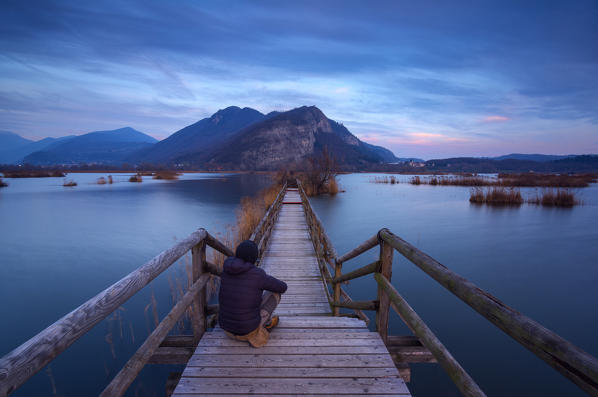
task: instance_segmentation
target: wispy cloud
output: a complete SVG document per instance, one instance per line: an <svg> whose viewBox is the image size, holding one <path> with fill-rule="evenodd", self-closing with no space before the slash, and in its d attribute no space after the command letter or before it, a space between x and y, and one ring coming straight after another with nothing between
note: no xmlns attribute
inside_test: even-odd
<svg viewBox="0 0 598 397"><path fill-rule="evenodd" d="M509 117L497 115L493 115L491 116L487 116L484 118L484 122L502 122L509 121L510 119Z"/></svg>

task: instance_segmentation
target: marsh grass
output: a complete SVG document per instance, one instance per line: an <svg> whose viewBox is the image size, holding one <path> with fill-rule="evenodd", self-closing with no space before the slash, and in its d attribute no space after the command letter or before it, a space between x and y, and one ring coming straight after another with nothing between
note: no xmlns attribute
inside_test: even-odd
<svg viewBox="0 0 598 397"><path fill-rule="evenodd" d="M396 176L392 175L388 176L384 175L386 176L377 176L373 178L370 179L370 182L374 183L387 184L399 184L399 180Z"/></svg>
<svg viewBox="0 0 598 397"><path fill-rule="evenodd" d="M24 170L20 171L4 171L3 173L5 178L30 178L51 177L65 177L66 175L64 172L56 170Z"/></svg>
<svg viewBox="0 0 598 397"><path fill-rule="evenodd" d="M469 202L476 204L485 204L495 206L520 206L524 201L519 190L514 188L494 187L484 190L479 187L477 187L471 190Z"/></svg>
<svg viewBox="0 0 598 397"><path fill-rule="evenodd" d="M8 185L7 183L2 180L2 178L0 178L0 187L7 187Z"/></svg>
<svg viewBox="0 0 598 397"><path fill-rule="evenodd" d="M158 171L153 175L153 179L162 180L174 180L178 179L179 174L173 171Z"/></svg>
<svg viewBox="0 0 598 397"><path fill-rule="evenodd" d="M101 177L96 180L97 185L98 184L101 185L105 185L107 183L106 178L102 177Z"/></svg>
<svg viewBox="0 0 598 397"><path fill-rule="evenodd" d="M531 198L526 201L530 204L546 206L563 207L573 207L582 203L576 198L575 193L567 189L558 189L556 190L544 190L541 194Z"/></svg>
<svg viewBox="0 0 598 397"><path fill-rule="evenodd" d="M502 173L498 175L499 180L497 184L504 186L531 187L558 187L562 188L573 187L587 187L591 183L595 183L598 177L598 175L589 173L583 174L553 174L531 173L509 174Z"/></svg>
<svg viewBox="0 0 598 397"><path fill-rule="evenodd" d="M143 175L139 173L135 175L134 175L129 178L129 182L136 183L141 183L143 179Z"/></svg>
<svg viewBox="0 0 598 397"><path fill-rule="evenodd" d="M409 183L413 185L421 185L422 183L422 178L419 177L421 176L415 176L410 179Z"/></svg>
<svg viewBox="0 0 598 397"><path fill-rule="evenodd" d="M66 187L73 187L77 186L77 182L73 180L71 180L67 181L66 178L63 183L63 186Z"/></svg>
<svg viewBox="0 0 598 397"><path fill-rule="evenodd" d="M113 179L112 175L108 175L108 184L113 184Z"/></svg>

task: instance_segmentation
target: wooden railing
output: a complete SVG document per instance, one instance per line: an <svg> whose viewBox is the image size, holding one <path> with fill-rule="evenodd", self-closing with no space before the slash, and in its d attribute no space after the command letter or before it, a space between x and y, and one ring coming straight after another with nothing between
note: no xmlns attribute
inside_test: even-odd
<svg viewBox="0 0 598 397"><path fill-rule="evenodd" d="M423 345L446 371L464 396L484 396L485 394L406 301L391 284L393 251L397 251L417 266L440 284L499 328L589 394L598 397L598 359L592 356L530 318L509 307L492 295L478 287L470 281L455 273L434 259L386 229L382 229L376 234L348 253L338 257L319 220L311 208L309 201L299 185L309 225L311 219L310 231L314 237L314 244L322 247L315 250L325 264L324 277L334 293L331 305L336 308L344 307L356 310L376 310L376 328L392 354L398 344L405 337L388 336L389 308L393 309ZM340 284L372 273L377 285L377 300L358 302L343 302ZM379 260L342 275L342 264L378 246L380 251ZM327 266L334 264L334 279L329 274ZM333 315L340 315L336 309Z"/></svg>
<svg viewBox="0 0 598 397"><path fill-rule="evenodd" d="M255 266L259 266L264 252L270 237L272 227L276 219L284 198L285 192L288 184L285 182L276 197L273 203L270 205L262 219L251 235L250 239L258 244L259 256Z"/></svg>
<svg viewBox="0 0 598 397"><path fill-rule="evenodd" d="M211 275L219 276L221 269L206 259L207 245L226 256L233 256L235 252L203 229L199 229L184 240L150 260L146 263L60 319L0 359L0 396L6 396L15 390L75 342L188 252L191 251L192 276L191 285L187 291L143 343L100 395L105 396L122 396L145 365L149 363L185 364L207 328L207 317L214 314L215 308L209 306L206 285ZM284 193L285 185L279 193L275 201L268 209L262 220L252 235L253 238L259 239L260 257L265 249L273 223L277 215ZM171 337L167 335L188 309L191 313L192 336L178 336Z"/></svg>

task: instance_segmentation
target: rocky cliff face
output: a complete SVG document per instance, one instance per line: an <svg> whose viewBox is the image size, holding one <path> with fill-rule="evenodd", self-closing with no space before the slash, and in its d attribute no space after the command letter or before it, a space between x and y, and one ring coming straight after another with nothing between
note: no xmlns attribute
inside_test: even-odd
<svg viewBox="0 0 598 397"><path fill-rule="evenodd" d="M304 107L277 114L269 118L251 125L240 131L212 150L206 152L183 156L176 159L178 163L215 168L242 169L274 169L287 163L300 163L308 157L321 152L325 146L341 165L354 167L365 164L386 162L388 158L379 154L377 149L362 142L348 131L344 126L329 119L316 106Z"/></svg>

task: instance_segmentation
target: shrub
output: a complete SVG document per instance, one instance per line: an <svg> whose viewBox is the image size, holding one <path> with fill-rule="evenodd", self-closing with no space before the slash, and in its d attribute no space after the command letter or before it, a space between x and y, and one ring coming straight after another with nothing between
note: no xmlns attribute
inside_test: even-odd
<svg viewBox="0 0 598 397"><path fill-rule="evenodd" d="M174 180L178 179L178 175L180 175L173 171L158 171L153 175L153 179L162 180Z"/></svg>
<svg viewBox="0 0 598 397"><path fill-rule="evenodd" d="M546 206L569 207L580 204L580 202L576 199L575 194L571 191L567 189L557 189L556 191L552 190L547 190L543 191L541 196L536 195L536 196L528 200L528 203L538 205Z"/></svg>
<svg viewBox="0 0 598 397"><path fill-rule="evenodd" d="M129 178L129 182L139 183L142 182L143 177L142 176L141 174L137 174L135 175L134 175Z"/></svg>
<svg viewBox="0 0 598 397"><path fill-rule="evenodd" d="M480 187L471 190L469 202L477 204L484 204L496 206L515 205L520 205L523 203L523 199L519 190L515 189L507 189L503 187L498 187L488 188L485 192Z"/></svg>

